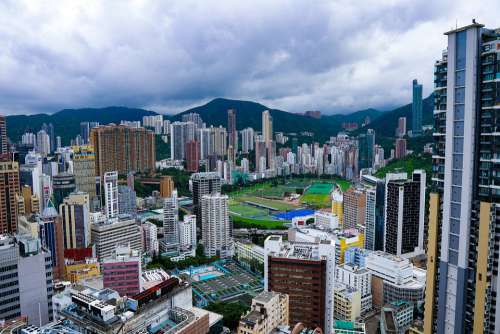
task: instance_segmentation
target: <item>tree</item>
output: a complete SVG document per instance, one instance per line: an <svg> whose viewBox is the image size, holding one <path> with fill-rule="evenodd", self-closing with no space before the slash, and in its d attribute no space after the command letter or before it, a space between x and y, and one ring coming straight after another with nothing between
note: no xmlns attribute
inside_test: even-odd
<svg viewBox="0 0 500 334"><path fill-rule="evenodd" d="M238 326L241 316L250 310L250 307L239 302L230 303L216 302L215 303L211 303L205 308L208 310L222 315L223 319L224 325L232 330L236 330Z"/></svg>

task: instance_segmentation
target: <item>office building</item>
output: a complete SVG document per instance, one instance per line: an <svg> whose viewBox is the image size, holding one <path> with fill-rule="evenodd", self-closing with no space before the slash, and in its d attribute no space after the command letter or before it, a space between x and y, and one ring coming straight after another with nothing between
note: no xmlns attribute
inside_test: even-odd
<svg viewBox="0 0 500 334"><path fill-rule="evenodd" d="M96 197L96 178L95 159L95 155L92 146L73 146L73 172L75 179L76 189L79 191L88 193L90 198Z"/></svg>
<svg viewBox="0 0 500 334"><path fill-rule="evenodd" d="M365 227L366 203L366 194L362 189L350 188L343 195L343 229L357 229L363 232Z"/></svg>
<svg viewBox="0 0 500 334"><path fill-rule="evenodd" d="M425 270L415 267L409 260L380 251L369 252L365 259L366 267L372 274L372 302L374 308L379 308L388 303L398 301L406 301L418 306L423 304L426 285L425 279L426 275Z"/></svg>
<svg viewBox="0 0 500 334"><path fill-rule="evenodd" d="M358 156L359 161L358 162L358 166L360 169L365 168L372 168L373 164L374 157L375 135L375 131L372 129L368 129L366 134L360 134L358 138L359 155Z"/></svg>
<svg viewBox="0 0 500 334"><path fill-rule="evenodd" d="M423 253L424 247L424 227L426 176L425 170L415 170L409 180L405 173L394 174L390 173L386 175L385 208L384 250L391 254L407 257L411 257Z"/></svg>
<svg viewBox="0 0 500 334"><path fill-rule="evenodd" d="M186 154L185 152L186 162L186 170L189 172L198 172L199 168L200 158L201 160L200 153L200 146L198 141L194 140L187 142L185 146Z"/></svg>
<svg viewBox="0 0 500 334"><path fill-rule="evenodd" d="M448 41L447 51L435 65L436 82L434 116L435 122L432 187L429 207L428 271L425 310L424 333L498 333L500 329L500 301L497 295L500 278L498 274L498 247L500 216L499 211L500 193L498 189L499 152L498 145L498 121L499 117L498 100L499 56L500 29L488 29L474 21L471 25L452 30L446 33Z"/></svg>
<svg viewBox="0 0 500 334"><path fill-rule="evenodd" d="M64 249L83 248L89 247L90 242L90 205L89 194L82 192L76 192L71 194L63 200L63 202L59 207L59 214L62 218L64 238Z"/></svg>
<svg viewBox="0 0 500 334"><path fill-rule="evenodd" d="M254 132L253 128L248 127L240 131L242 140L242 152L246 154L247 153L254 150Z"/></svg>
<svg viewBox="0 0 500 334"><path fill-rule="evenodd" d="M369 250L383 250L384 231L385 193L385 181L370 175L363 175L361 178L361 185L363 186L366 197L365 214L365 248Z"/></svg>
<svg viewBox="0 0 500 334"><path fill-rule="evenodd" d="M91 242L95 245L96 255L99 260L112 256L114 249L119 245L130 245L131 249L137 250L142 253L141 229L132 217L128 216L119 216L118 219L101 221L92 223L91 228Z"/></svg>
<svg viewBox="0 0 500 334"><path fill-rule="evenodd" d="M206 172L204 173L196 173L192 174L190 179L192 184L193 204L193 211L197 218L197 225L201 227L201 200L203 196L215 193L221 193L221 179L217 173L213 172Z"/></svg>
<svg viewBox="0 0 500 334"><path fill-rule="evenodd" d="M117 216L119 212L118 205L118 174L115 170L114 172L106 172L103 177L104 195L104 211L107 218L109 219L113 218Z"/></svg>
<svg viewBox="0 0 500 334"><path fill-rule="evenodd" d="M11 160L8 154L0 155L0 234L11 233L15 233L17 229L18 205L17 207L16 194L20 193L19 174L19 166L17 162Z"/></svg>
<svg viewBox="0 0 500 334"><path fill-rule="evenodd" d="M218 256L221 258L231 257L234 253L232 237L232 225L229 219L228 210L228 196L217 193L206 195L204 195L201 200L201 211L202 217L201 221L202 239L205 256Z"/></svg>
<svg viewBox="0 0 500 334"><path fill-rule="evenodd" d="M120 174L126 175L131 171L143 173L155 170L155 142L154 133L143 128L134 128L121 125L108 125L95 127L91 131L91 143L94 149L95 155L96 175L101 177L107 172L116 171Z"/></svg>
<svg viewBox="0 0 500 334"><path fill-rule="evenodd" d="M1 115L0 116L0 154L4 154L8 153L8 148L7 129L6 120L5 116Z"/></svg>
<svg viewBox="0 0 500 334"><path fill-rule="evenodd" d="M103 284L104 288L112 289L118 292L122 296L135 296L141 292L141 274L142 274L140 253L136 250L132 250L129 246L119 245L116 248L112 256L104 258L101 263L101 270L103 277Z"/></svg>
<svg viewBox="0 0 500 334"><path fill-rule="evenodd" d="M279 326L288 326L289 322L288 315L289 300L288 295L270 291L272 292L262 292L253 298L251 308L248 313L241 317L239 324L237 334L266 334L270 333Z"/></svg>
<svg viewBox="0 0 500 334"><path fill-rule="evenodd" d="M67 196L76 190L76 186L75 179L74 175L66 172L62 172L52 177L52 188L53 202L55 207L58 208L59 206Z"/></svg>
<svg viewBox="0 0 500 334"><path fill-rule="evenodd" d="M177 192L178 191L174 190L171 197L163 199L163 231L165 248L164 252L178 252L179 248L179 242L178 219L178 209L179 211L178 203Z"/></svg>
<svg viewBox="0 0 500 334"><path fill-rule="evenodd" d="M136 197L136 192L129 187L125 185L118 185L118 214L126 214L135 217L137 212Z"/></svg>
<svg viewBox="0 0 500 334"><path fill-rule="evenodd" d="M0 301L0 319L5 320L10 320L22 316L27 316L29 325L44 325L53 320L52 315L52 274L51 257L50 252L43 248L38 239L23 236L16 239L10 236L1 235L0 238L0 272L2 273Z"/></svg>
<svg viewBox="0 0 500 334"><path fill-rule="evenodd" d="M175 188L174 182L171 176L161 176L160 179L160 196L163 198L171 197L173 192Z"/></svg>
<svg viewBox="0 0 500 334"><path fill-rule="evenodd" d="M354 322L358 318L361 316L361 296L360 291L354 288L338 282L335 282L334 287L334 294L333 298L334 302L333 311L334 309L334 318L338 320Z"/></svg>
<svg viewBox="0 0 500 334"><path fill-rule="evenodd" d="M412 136L419 136L422 132L422 111L423 107L422 102L422 85L417 83L419 82L415 78L412 83Z"/></svg>
<svg viewBox="0 0 500 334"><path fill-rule="evenodd" d="M52 272L54 279L58 279L62 280L64 277L64 231L62 218L54 207L50 200L39 217L35 217L39 224L39 235L43 246L51 253L52 265Z"/></svg>
<svg viewBox="0 0 500 334"><path fill-rule="evenodd" d="M264 290L287 294L289 298L289 324L293 326L301 322L305 327L324 328L327 334L332 333L333 323L333 295L335 268L335 255L336 251L335 242L331 240L324 240L316 242L296 242L284 241L281 236L268 236L264 244Z"/></svg>
<svg viewBox="0 0 500 334"><path fill-rule="evenodd" d="M347 286L355 289L359 293L360 301L360 314L363 314L371 310L372 306L371 279L372 273L365 268L345 263L336 267L335 276L335 281Z"/></svg>

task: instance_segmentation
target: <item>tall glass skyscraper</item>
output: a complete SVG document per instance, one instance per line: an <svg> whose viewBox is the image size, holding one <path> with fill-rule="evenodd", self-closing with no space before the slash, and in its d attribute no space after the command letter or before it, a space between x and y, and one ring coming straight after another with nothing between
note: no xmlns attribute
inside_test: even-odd
<svg viewBox="0 0 500 334"><path fill-rule="evenodd" d="M412 97L412 136L419 136L422 132L422 85L417 83L419 82L415 79L413 80L412 89L413 94Z"/></svg>
<svg viewBox="0 0 500 334"><path fill-rule="evenodd" d="M430 197L427 262L427 277L424 322L424 333L500 333L500 299L497 295L500 290L499 266L500 260L500 151L500 36L500 29L487 29L473 21L470 25L447 32L448 46L441 59L435 63L434 147L432 185Z"/></svg>

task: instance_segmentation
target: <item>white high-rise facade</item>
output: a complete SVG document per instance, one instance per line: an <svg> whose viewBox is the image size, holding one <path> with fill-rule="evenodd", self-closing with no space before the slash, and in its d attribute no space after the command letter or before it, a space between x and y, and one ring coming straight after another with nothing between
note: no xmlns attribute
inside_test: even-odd
<svg viewBox="0 0 500 334"><path fill-rule="evenodd" d="M242 152L244 153L248 153L254 149L254 132L253 128L248 127L240 131L241 132L242 142Z"/></svg>
<svg viewBox="0 0 500 334"><path fill-rule="evenodd" d="M179 242L181 251L187 251L196 249L196 215L184 215L184 220L179 222Z"/></svg>
<svg viewBox="0 0 500 334"><path fill-rule="evenodd" d="M43 156L47 156L50 152L50 138L48 134L43 130L41 130L37 133L36 142L36 151L42 155Z"/></svg>
<svg viewBox="0 0 500 334"><path fill-rule="evenodd" d="M202 239L204 247L205 256L219 256L222 258L232 257L233 253L232 228L228 213L228 196L215 193L215 194L203 196L201 201L202 211Z"/></svg>
<svg viewBox="0 0 500 334"><path fill-rule="evenodd" d="M178 233L178 203L177 190L174 190L171 197L167 198L164 198L163 212L164 216L163 219L164 241L165 246L167 251L178 251L179 244Z"/></svg>
<svg viewBox="0 0 500 334"><path fill-rule="evenodd" d="M115 171L111 172L105 172L103 182L104 187L105 207L105 214L108 219L115 218L118 214L118 173Z"/></svg>

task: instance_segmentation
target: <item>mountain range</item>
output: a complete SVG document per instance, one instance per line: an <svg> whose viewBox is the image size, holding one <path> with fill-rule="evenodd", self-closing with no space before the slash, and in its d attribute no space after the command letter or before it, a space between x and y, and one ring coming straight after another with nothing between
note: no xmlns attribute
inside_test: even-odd
<svg viewBox="0 0 500 334"><path fill-rule="evenodd" d="M393 137L399 117L407 117L407 128L411 126L411 103L388 111L383 111L375 109L367 109L345 114L323 115L319 118L314 118L307 116L269 108L259 103L247 101L217 98L205 104L172 116L164 116L164 118L174 121L182 119L182 115L193 112L198 113L206 124L217 126L227 126L227 109L236 109L236 125L238 130L249 126L260 132L261 128L261 113L265 110L270 110L273 120L274 131L281 131L287 133L298 133L302 131L314 132L314 139L321 142L342 131L342 122L354 122L360 124L369 116L371 123L366 126L358 129L355 134L363 132L368 128L373 128L379 137ZM19 115L6 116L8 136L12 142L18 142L26 130L37 132L44 123L50 123L54 125L56 135L61 136L63 145L69 144L70 140L80 133L80 122L87 121L96 121L102 124L118 123L122 120L134 121L139 120L144 116L158 114L153 111L143 109L114 106L102 108L64 109L53 114ZM432 124L432 95L423 100L423 124Z"/></svg>

